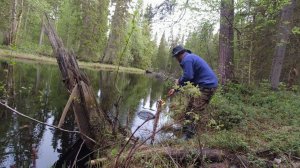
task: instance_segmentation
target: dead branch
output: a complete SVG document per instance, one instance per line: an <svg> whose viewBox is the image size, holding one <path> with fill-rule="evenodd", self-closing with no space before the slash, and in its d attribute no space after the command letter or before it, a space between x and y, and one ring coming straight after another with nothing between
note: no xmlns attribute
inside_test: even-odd
<svg viewBox="0 0 300 168"><path fill-rule="evenodd" d="M89 156L98 151L104 150L104 149L117 145L115 144L119 144L123 142L123 140L116 142L112 144L107 145L92 151L92 152L89 153L84 156L78 160L78 162L82 161L84 159Z"/></svg>
<svg viewBox="0 0 300 168"><path fill-rule="evenodd" d="M243 160L237 155L235 155L239 160L241 164L242 164L244 168L248 168L245 164Z"/></svg>
<svg viewBox="0 0 300 168"><path fill-rule="evenodd" d="M138 142L138 138L134 143L132 147L129 152L128 156L129 154L129 156L133 154L132 153ZM131 158L127 158L125 161L125 168L129 167L130 159Z"/></svg>
<svg viewBox="0 0 300 168"><path fill-rule="evenodd" d="M129 164L132 158L132 157L137 150L139 148L145 144L146 142L152 138L152 136L150 136L143 141L137 146L131 151L133 152L128 153L127 158L126 156L126 160L127 164ZM158 130L154 133L156 134L163 130L163 128L170 127L172 127L173 123L170 124L164 127L162 127ZM180 123L183 119L179 121Z"/></svg>
<svg viewBox="0 0 300 168"><path fill-rule="evenodd" d="M75 97L79 96L78 87L77 83L76 85L73 89L71 94L65 107L64 108L62 115L59 122L58 126L60 129L63 124L66 116L69 110L70 106L73 101Z"/></svg>
<svg viewBox="0 0 300 168"><path fill-rule="evenodd" d="M121 155L124 151L126 147L132 139L133 138L135 133L146 123L152 119L148 119L146 120L140 125L139 125L131 135L126 143L119 152L115 160L115 166L113 166L117 168L118 166L119 160Z"/></svg>
<svg viewBox="0 0 300 168"><path fill-rule="evenodd" d="M54 128L61 131L71 133L75 133L83 136L88 139L92 142L96 144L98 144L95 140L86 135L85 134L78 131L73 131L60 128L56 126L45 123L30 117L20 112L5 104L0 101L0 105L1 105L5 107L11 111L21 116L36 122L40 124L42 124L52 128Z"/></svg>
<svg viewBox="0 0 300 168"><path fill-rule="evenodd" d="M73 168L76 166L78 156L85 142L83 139L83 142L82 142L78 151L74 160L72 167Z"/></svg>
<svg viewBox="0 0 300 168"><path fill-rule="evenodd" d="M160 100L158 102L157 109L157 113L156 111L153 127L153 132L151 138L151 142L149 142L153 145L156 133L155 135L155 131L156 132L159 120L159 117L162 110L162 106L163 102L164 101Z"/></svg>
<svg viewBox="0 0 300 168"><path fill-rule="evenodd" d="M174 164L175 166L176 164L176 168L179 168L179 166L171 155L168 150L165 150L165 151ZM165 149L164 145L163 148Z"/></svg>

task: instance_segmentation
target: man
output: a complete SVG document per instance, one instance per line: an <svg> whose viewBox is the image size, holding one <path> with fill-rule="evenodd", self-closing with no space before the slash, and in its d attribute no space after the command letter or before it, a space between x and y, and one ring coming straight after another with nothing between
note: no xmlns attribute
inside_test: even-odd
<svg viewBox="0 0 300 168"><path fill-rule="evenodd" d="M196 86L198 86L201 92L201 97L194 97L189 100L188 106L186 112L194 112L199 113L203 112L205 108L208 104L216 90L218 86L218 80L215 74L208 64L201 57L194 54L189 50L184 49L182 46L179 45L172 49L172 54L178 61L183 70L183 76L177 80L176 79L176 84L182 86L187 82L190 82ZM185 114L185 118L191 122L183 127L183 130L185 135L185 139L191 139L195 132L195 127L193 123L193 119L189 115ZM175 93L175 89L171 89L167 95L171 96Z"/></svg>

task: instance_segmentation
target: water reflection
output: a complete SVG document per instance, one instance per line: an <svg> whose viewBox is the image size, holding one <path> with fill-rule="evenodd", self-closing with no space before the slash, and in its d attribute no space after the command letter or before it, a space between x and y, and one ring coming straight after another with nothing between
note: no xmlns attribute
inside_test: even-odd
<svg viewBox="0 0 300 168"><path fill-rule="evenodd" d="M142 125L145 121L145 120L146 119L141 117L137 114L142 111L146 111L152 113L154 117L155 113L156 115L158 102L156 101L155 100L155 103L151 97L152 88L150 91L148 95L145 99L141 99L135 114L134 119L131 126L131 132L135 132L136 129L135 137L137 137L142 140L145 140L151 136L153 132L153 128L154 120L151 120L145 123L142 127L138 129L138 127ZM160 113L158 125L156 132L158 130L169 121L170 121L170 117L168 115L169 110L168 105L170 103L167 103L162 110L162 112ZM164 139L171 138L173 134L169 133L158 132L155 138L157 143L158 142ZM155 99L157 100L161 99L160 98L160 97ZM149 140L146 142L150 142L150 138Z"/></svg>
<svg viewBox="0 0 300 168"><path fill-rule="evenodd" d="M68 99L68 94L63 86L57 66L32 63L17 62L14 66L7 61L0 61L0 98L19 111L29 116L50 124L57 125L62 111ZM65 152L78 138L76 134L63 133L57 130L53 130L12 113L0 106L0 167L28 167L32 166L41 167L50 167L59 156L60 154ZM137 117L137 112L143 109L151 109L155 114L156 108L156 103L166 91L162 82L142 75L120 73L115 83L115 72L100 72L89 70L85 70L89 77L93 87L97 100L103 109L113 116L117 115L121 125L130 127L132 131L144 121ZM153 126L153 121L149 121L141 130L137 132L136 136L143 138L147 137L152 130ZM77 129L74 122L75 118L72 113L68 113L63 126L66 129L73 130ZM167 120L168 107L161 114L161 118L160 125ZM162 134L156 137L161 138ZM11 67L10 71L7 66Z"/></svg>

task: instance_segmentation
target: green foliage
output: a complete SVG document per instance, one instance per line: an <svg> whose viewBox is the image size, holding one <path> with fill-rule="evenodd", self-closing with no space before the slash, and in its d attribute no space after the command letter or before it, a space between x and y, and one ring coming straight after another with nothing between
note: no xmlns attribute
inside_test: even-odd
<svg viewBox="0 0 300 168"><path fill-rule="evenodd" d="M20 44L16 51L28 53L33 54L50 55L52 53L52 49L51 46L47 45L41 45L41 46L35 43L29 42L23 42L21 46Z"/></svg>
<svg viewBox="0 0 300 168"><path fill-rule="evenodd" d="M79 4L74 1L66 0L61 3L61 5L60 9L58 13L60 19L57 22L57 29L58 33L63 40L64 43L66 47L73 49L78 52L78 45L82 28L82 25L80 24L81 20L81 13L79 9Z"/></svg>
<svg viewBox="0 0 300 168"><path fill-rule="evenodd" d="M298 101L300 96L299 92L287 91L284 86L277 92L271 91L269 83L266 81L259 84L259 87L232 83L226 86L226 88L219 88L217 92L213 97L209 106L206 110L206 113L211 113L207 127L208 128L212 128L207 133L202 131L198 134L202 143L211 147L222 148L234 151L244 151L264 149L269 149L273 152L278 153L288 152L298 156L300 149L299 139L300 132L299 128L300 110L300 105ZM172 101L170 110L174 119L180 119L185 111L188 99L194 93L192 88L188 85L180 91ZM259 160L253 160L253 164L258 164Z"/></svg>
<svg viewBox="0 0 300 168"><path fill-rule="evenodd" d="M36 10L41 13L46 12L50 12L52 7L51 6L47 0L28 0L28 4L30 4L30 6Z"/></svg>
<svg viewBox="0 0 300 168"><path fill-rule="evenodd" d="M149 19L141 17L141 14L139 14L139 11L141 7L142 3L140 1L136 8L134 14L134 20L129 25L129 30L135 29L134 30L130 41L129 52L128 50L127 60L130 64L128 65L135 67L145 69L150 69L152 65L152 58L155 54L156 47L155 42L151 40L151 31Z"/></svg>
<svg viewBox="0 0 300 168"><path fill-rule="evenodd" d="M201 95L200 90L198 86L194 86L191 82L186 82L184 86L180 87L179 86L175 86L175 89L179 89L180 92L179 93L187 97L197 97Z"/></svg>
<svg viewBox="0 0 300 168"><path fill-rule="evenodd" d="M300 35L300 27L294 27L292 30L293 34L296 35Z"/></svg>
<svg viewBox="0 0 300 168"><path fill-rule="evenodd" d="M174 120L179 121L183 120L186 114L193 120L184 120L185 121L181 124L187 124L191 122L191 121L196 122L200 121L201 115L198 114L197 111L187 111L187 109L186 109L191 98L195 97L199 97L201 94L199 88L195 86L191 83L190 82L186 82L184 86L180 87L177 85L174 86L174 89L178 90L175 97L172 100L171 106L170 109L171 112L169 114Z"/></svg>
<svg viewBox="0 0 300 168"><path fill-rule="evenodd" d="M300 106L297 100L299 99L299 93L288 91L282 88L281 91L274 92L269 89L269 84L265 83L261 83L259 87L255 87L236 84L227 85L226 91L219 90L213 98L211 102L211 108L209 108L217 125L221 125L222 129L230 130L244 136L249 136L250 140L246 141L252 146L260 148L268 148L275 152L287 152L298 153L300 145L298 141L300 133L299 126ZM258 145L256 142L265 142Z"/></svg>
<svg viewBox="0 0 300 168"><path fill-rule="evenodd" d="M104 55L101 59L102 62L107 63L114 64L118 64L119 62L119 57L124 55L124 48L128 43L126 42L127 28L127 23L129 20L128 6L129 1L127 0L116 0L114 13L112 17L110 28L110 32ZM129 62L122 62L124 61L120 62L124 64L121 65L127 65L125 64Z"/></svg>
<svg viewBox="0 0 300 168"><path fill-rule="evenodd" d="M243 106L240 104L231 103L218 93L212 98L211 103L215 108L213 113L214 117L219 124L222 125L221 129L228 129L233 128L233 127L238 125L242 122L245 117L245 115L243 111Z"/></svg>
<svg viewBox="0 0 300 168"><path fill-rule="evenodd" d="M168 62L171 56L170 56L167 43L165 37L165 33L162 34L164 35L162 35L158 49L156 59L154 56L154 62L156 66L156 68L166 71L167 69Z"/></svg>
<svg viewBox="0 0 300 168"><path fill-rule="evenodd" d="M249 147L246 141L245 142L246 137L242 135L235 132L229 131L220 131L212 135L206 134L202 135L202 138L201 136L202 143L204 143L211 147L224 149L234 151L246 151L250 148Z"/></svg>
<svg viewBox="0 0 300 168"><path fill-rule="evenodd" d="M250 164L254 167L264 168L267 167L266 164L265 160L257 157L257 156L254 155L250 153L247 155L247 159L248 159Z"/></svg>
<svg viewBox="0 0 300 168"><path fill-rule="evenodd" d="M51 55L52 51L50 44L42 31L42 24L45 20L42 15L47 14L54 25L67 48L74 51L80 60L96 62L100 60L106 63L117 64L119 59L120 55L124 55L121 61L121 65L126 66L131 66L146 69L151 69L154 63L152 62L157 50L156 41L152 41L151 32L152 12L150 7L146 10L147 14L143 15L142 8L142 1L140 1L133 7L128 4L133 2L119 0L112 4L116 6L112 19L109 26L108 14L112 15L109 10L109 0L100 1L66 0L55 1L49 0L35 1L37 0L31 0L24 2L18 35L18 42L16 47L16 51L36 54ZM1 14L2 18L9 18L0 21L0 39L4 40L5 33L10 25L9 21L10 13L10 2L1 2ZM109 37L107 36L108 30L110 33ZM126 43L130 44L125 48Z"/></svg>
<svg viewBox="0 0 300 168"><path fill-rule="evenodd" d="M3 97L6 91L5 86L5 85L1 80L0 85L0 98L4 98Z"/></svg>
<svg viewBox="0 0 300 168"><path fill-rule="evenodd" d="M0 18L1 16L0 25L0 34L2 34L3 37L5 35L3 34L2 33L5 32L3 31L7 29L9 25L10 11L9 12L10 8L10 5L11 1L6 1L2 0L4 1L0 1ZM2 41L0 41L0 44L2 44Z"/></svg>
<svg viewBox="0 0 300 168"><path fill-rule="evenodd" d="M209 22L205 22L202 24L198 26L194 31L189 34L186 40L185 47L195 53L199 55L209 63L213 68L217 68L217 61L218 55L217 51L218 45L217 47L218 42L216 37L213 33L214 28L214 24L213 24Z"/></svg>
<svg viewBox="0 0 300 168"><path fill-rule="evenodd" d="M295 128L289 126L283 127L282 128L278 130L274 130L269 132L262 136L265 138L265 141L268 141L268 148L277 153L286 152L290 153L294 155L298 155L297 154L300 150L300 143L299 139L300 137L299 130L300 132L299 128Z"/></svg>
<svg viewBox="0 0 300 168"><path fill-rule="evenodd" d="M78 4L77 9L79 9L80 14L78 20L79 18L79 27L82 27L78 33L80 34L80 39L76 39L80 41L80 44L78 54L80 58L86 61L98 61L101 55L103 55L106 43L108 27L107 23L108 19L108 14L109 0L104 0L90 1L83 0Z"/></svg>

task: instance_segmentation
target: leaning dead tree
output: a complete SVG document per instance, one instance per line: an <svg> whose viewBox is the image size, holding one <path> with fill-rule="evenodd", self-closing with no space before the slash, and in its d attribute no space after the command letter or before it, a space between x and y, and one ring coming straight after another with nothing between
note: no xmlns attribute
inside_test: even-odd
<svg viewBox="0 0 300 168"><path fill-rule="evenodd" d="M62 127L66 116L71 107L75 115L76 120L79 130L82 134L81 138L86 142L86 144L89 148L93 148L95 144L91 139L87 138L88 137L95 139L103 145L104 139L103 141L104 136L110 128L109 119L107 115L98 107L95 97L88 78L85 73L80 70L74 53L67 50L64 46L62 40L58 36L51 23L48 17L44 24L45 32L48 37L54 52L61 74L63 83L70 94L69 99L65 107L58 125L58 127Z"/></svg>

